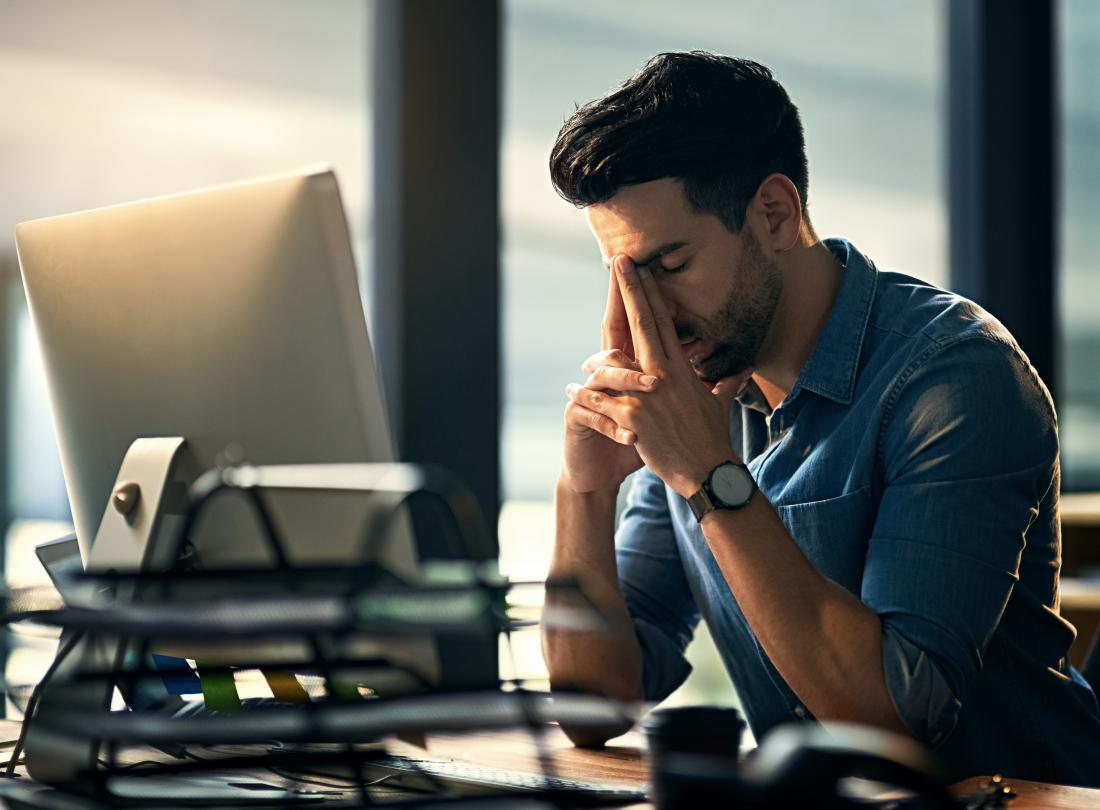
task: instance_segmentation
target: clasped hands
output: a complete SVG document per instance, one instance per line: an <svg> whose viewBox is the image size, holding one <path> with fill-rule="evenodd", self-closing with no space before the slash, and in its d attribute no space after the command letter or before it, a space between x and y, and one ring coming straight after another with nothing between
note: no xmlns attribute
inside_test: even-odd
<svg viewBox="0 0 1100 810"><path fill-rule="evenodd" d="M749 377L751 370L712 385L700 380L681 349L675 326L656 282L647 267L636 267L629 257L620 254L612 259L607 306L602 327L602 351L588 358L581 368L590 375L584 384L566 386L567 397L564 479L577 492L617 489L626 476L644 464L684 498L692 496L716 465L735 458L729 439L729 415L732 401Z"/></svg>

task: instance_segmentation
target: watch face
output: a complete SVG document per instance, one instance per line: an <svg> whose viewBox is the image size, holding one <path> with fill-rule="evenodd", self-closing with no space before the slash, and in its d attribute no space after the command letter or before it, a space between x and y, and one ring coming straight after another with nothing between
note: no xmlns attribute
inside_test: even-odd
<svg viewBox="0 0 1100 810"><path fill-rule="evenodd" d="M712 493L725 504L737 506L743 505L752 496L754 489L754 484L750 475L743 467L731 463L720 466L714 470L710 482Z"/></svg>

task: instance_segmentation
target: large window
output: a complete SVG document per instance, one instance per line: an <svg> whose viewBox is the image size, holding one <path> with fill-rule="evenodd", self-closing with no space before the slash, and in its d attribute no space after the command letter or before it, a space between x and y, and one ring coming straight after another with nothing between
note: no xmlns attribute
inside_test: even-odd
<svg viewBox="0 0 1100 810"><path fill-rule="evenodd" d="M20 221L327 163L338 170L359 256L366 256L368 132L367 7L361 0L329 1L322 12L296 0L241 0L232 4L199 0L184 5L123 0L99 4L62 0L53 3L13 2L0 6L0 80L8 113L0 121L0 175L5 181L0 201L0 267L14 268L14 225ZM11 312L14 357L4 358L14 396L6 448L16 517L58 517L68 509L41 500L46 491L57 501L57 458L31 330L17 302Z"/></svg>
<svg viewBox="0 0 1100 810"><path fill-rule="evenodd" d="M1059 21L1061 94L1062 163L1059 237L1061 241L1061 376L1059 388L1065 489L1100 489L1100 228L1100 99L1095 82L1100 73L1100 5L1090 0L1065 0L1060 6L1062 13Z"/></svg>
<svg viewBox="0 0 1100 810"><path fill-rule="evenodd" d="M328 0L323 5L292 0L192 0L182 3L112 0L108 2L10 0L0 5L0 78L6 114L0 119L0 285L0 327L8 338L2 363L8 397L3 453L9 485L3 510L12 523L3 527L7 584L24 584L43 577L32 547L66 531L68 514L41 367L14 270L14 225L25 220L323 164L334 166L340 179L360 266L367 252L369 121L369 5L363 0ZM11 661L16 684L29 684L49 661L49 640L26 639Z"/></svg>
<svg viewBox="0 0 1100 810"><path fill-rule="evenodd" d="M946 283L946 232L942 171L943 115L942 74L943 10L940 4L917 0L885 4L872 0L821 3L816 0L777 0L767 3L720 0L682 4L606 1L517 0L507 3L503 157L505 372L504 470L505 502L501 523L502 567L517 576L544 576L552 539L551 498L558 471L565 384L583 379L578 364L598 347L607 280L596 245L579 213L557 198L548 181L547 163L552 140L575 105L605 93L657 52L701 48L755 59L771 67L802 111L810 162L809 210L819 234L847 236L886 269L897 269L941 285ZM728 682L709 657L686 687L694 699L728 700Z"/></svg>

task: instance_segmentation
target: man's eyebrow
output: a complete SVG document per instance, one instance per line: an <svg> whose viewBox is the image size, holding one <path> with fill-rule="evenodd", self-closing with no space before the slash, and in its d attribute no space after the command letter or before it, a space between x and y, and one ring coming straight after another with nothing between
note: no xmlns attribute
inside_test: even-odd
<svg viewBox="0 0 1100 810"><path fill-rule="evenodd" d="M631 257L636 266L647 266L659 258L689 245L687 241L676 241L662 245L645 256L639 259ZM604 260L603 265L606 269L610 270L610 260Z"/></svg>

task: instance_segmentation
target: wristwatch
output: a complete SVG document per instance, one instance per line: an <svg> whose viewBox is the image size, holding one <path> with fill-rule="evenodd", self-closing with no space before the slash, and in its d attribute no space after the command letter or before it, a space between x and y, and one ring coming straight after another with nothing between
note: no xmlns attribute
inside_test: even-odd
<svg viewBox="0 0 1100 810"><path fill-rule="evenodd" d="M748 469L745 465L727 461L714 468L699 490L687 499L690 507L697 520L701 521L705 515L717 509L740 509L748 503L757 489L757 485Z"/></svg>

